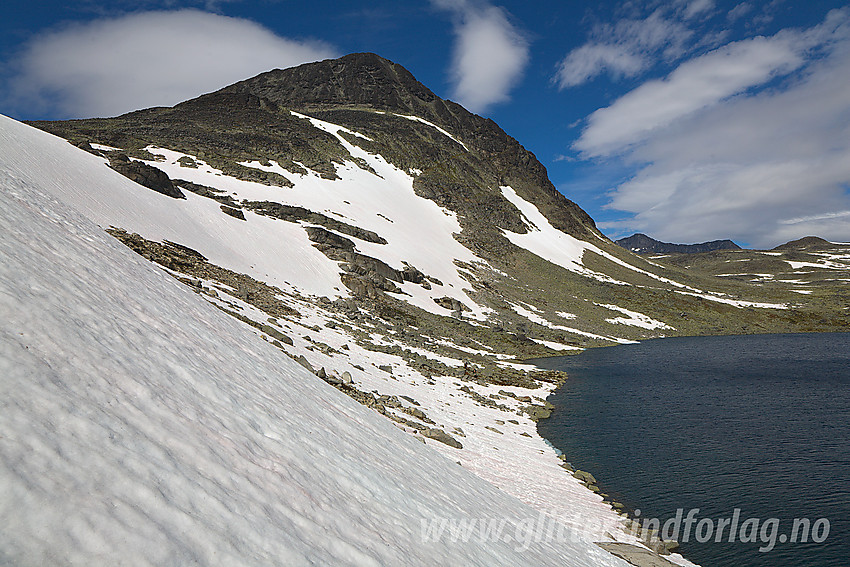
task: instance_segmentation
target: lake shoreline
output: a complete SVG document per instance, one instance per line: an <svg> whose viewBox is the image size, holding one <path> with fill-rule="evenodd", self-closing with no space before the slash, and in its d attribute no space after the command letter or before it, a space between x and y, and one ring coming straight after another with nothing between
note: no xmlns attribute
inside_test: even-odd
<svg viewBox="0 0 850 567"><path fill-rule="evenodd" d="M570 444L552 434L551 428L547 428L548 423L559 418L559 413L562 417L565 409L563 399L559 400L558 393L563 393L568 386L575 383L576 370L563 366L555 366L556 361L574 361L589 352L596 351L611 351L612 349L601 347L586 350L577 355L572 355L531 359L526 362L540 368L557 369L566 372L569 376L566 382L551 393L547 400L555 406L553 414L547 421L538 423L538 434L543 438L559 452L571 453ZM683 346L691 347L694 340L713 339L721 342L714 344L727 344L730 339L761 337L766 340L778 340L788 342L788 338L793 339L792 343L798 343L812 336L822 337L826 336L833 337L838 341L850 337L850 333L843 332L839 333L795 333L748 335L730 335L713 337L671 337L667 339L650 339L640 344L664 341L666 345L680 341ZM578 468L586 468L603 480L603 486L616 487L616 493L630 495L625 500L633 502L652 500L639 493L630 494L627 486L620 486L615 475L613 479L608 470L590 467L587 459L575 454L569 454L568 460ZM650 466L645 462L636 462L628 456L622 456L621 461L629 468L639 470L642 465ZM634 520L634 509L639 506L624 505L622 509ZM692 557L687 548L681 551L688 558ZM627 349L636 345L616 345ZM584 389L573 395L586 394ZM627 392L620 392L619 395L625 396ZM575 415L569 419L576 420ZM704 557L698 560L705 562ZM684 451L688 449L681 449L677 452ZM756 482L756 478L749 482ZM606 387L611 385L606 382ZM582 364L590 364L589 361ZM642 519L647 517L646 513ZM818 360L816 355L814 360Z"/></svg>

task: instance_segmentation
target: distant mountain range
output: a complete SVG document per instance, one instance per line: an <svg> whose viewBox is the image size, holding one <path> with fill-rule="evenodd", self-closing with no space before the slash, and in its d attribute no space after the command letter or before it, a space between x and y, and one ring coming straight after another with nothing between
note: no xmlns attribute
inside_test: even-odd
<svg viewBox="0 0 850 567"><path fill-rule="evenodd" d="M694 244L676 244L659 241L641 233L636 233L634 235L614 241L615 243L637 254L661 254L684 253L695 253L708 252L718 250L735 250L742 249L737 244L730 240L726 239Z"/></svg>

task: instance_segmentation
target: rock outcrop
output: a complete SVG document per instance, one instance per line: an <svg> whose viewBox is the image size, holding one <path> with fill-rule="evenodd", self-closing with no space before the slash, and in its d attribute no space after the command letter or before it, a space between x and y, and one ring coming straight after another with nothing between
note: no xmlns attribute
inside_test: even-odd
<svg viewBox="0 0 850 567"><path fill-rule="evenodd" d="M180 189L176 187L166 173L159 169L142 162L130 159L126 154L120 153L114 153L109 156L109 163L110 167L128 178L143 186L170 197L178 199L184 199L186 198Z"/></svg>

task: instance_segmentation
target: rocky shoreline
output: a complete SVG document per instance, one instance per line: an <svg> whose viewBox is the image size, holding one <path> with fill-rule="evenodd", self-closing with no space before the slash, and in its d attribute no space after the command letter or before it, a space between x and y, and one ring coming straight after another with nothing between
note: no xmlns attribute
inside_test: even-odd
<svg viewBox="0 0 850 567"><path fill-rule="evenodd" d="M641 567L654 567L677 564L664 558L679 550L679 543L674 540L665 540L661 538L659 532L653 529L644 529L639 520L628 510L624 504L613 499L603 492L598 485L598 481L592 473L574 468L565 454L548 439L538 433L555 451L562 462L561 466L582 484L587 490L602 497L615 513L624 519L624 528L627 533L635 537L639 541L640 545L617 542L613 543L603 542L597 543L604 549L634 565ZM558 408L547 400L547 407L551 407L552 412L543 419L549 419ZM550 397L556 393L556 389L551 392Z"/></svg>

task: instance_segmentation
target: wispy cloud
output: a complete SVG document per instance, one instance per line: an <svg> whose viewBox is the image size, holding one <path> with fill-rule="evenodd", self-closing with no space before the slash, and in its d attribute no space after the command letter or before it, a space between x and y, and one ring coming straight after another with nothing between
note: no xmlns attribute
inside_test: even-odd
<svg viewBox="0 0 850 567"><path fill-rule="evenodd" d="M690 19L698 17L703 17L708 14L709 14L715 10L715 0L685 0L682 12L684 19Z"/></svg>
<svg viewBox="0 0 850 567"><path fill-rule="evenodd" d="M560 63L556 80L561 88L577 86L586 82L606 71L614 78L635 76L648 66L647 58L624 45L610 44L586 44L573 51Z"/></svg>
<svg viewBox="0 0 850 567"><path fill-rule="evenodd" d="M26 113L49 109L64 117L109 116L150 106L171 105L274 68L281 68L335 56L337 52L327 44L316 41L296 41L278 36L255 22L189 9L190 10L142 12L73 25L35 37L25 47L18 61L17 72L7 86L7 104L18 112Z"/></svg>
<svg viewBox="0 0 850 567"><path fill-rule="evenodd" d="M456 38L451 74L454 86L453 97L473 112L482 112L493 104L509 100L509 92L521 78L529 59L529 43L521 32L511 23L507 12L502 8L473 0L431 0L434 6L451 12Z"/></svg>
<svg viewBox="0 0 850 567"><path fill-rule="evenodd" d="M643 140L655 130L666 127L678 119L710 106L754 86L762 84L778 75L786 74L803 64L801 49L795 49L793 43L784 37L764 38L760 37L730 44L707 54L685 62L664 79L649 81L615 101L611 106L597 110L588 118L588 125L574 147L589 157L608 155L622 151Z"/></svg>
<svg viewBox="0 0 850 567"><path fill-rule="evenodd" d="M850 217L850 210L843 210L845 211L829 212L803 217L781 220L779 224L793 224L808 223L814 221L818 221L830 219L837 219L843 217Z"/></svg>
<svg viewBox="0 0 850 567"><path fill-rule="evenodd" d="M631 231L640 230L660 239L693 242L726 237L766 248L810 233L834 240L847 240L850 230L850 107L850 8L831 12L822 24L806 30L787 30L774 36L741 42L685 63L663 81L652 81L626 95L590 121L579 142L586 155L621 158L640 167L631 180L620 184L609 194L609 208L630 213L629 217L607 227ZM762 90L750 88L789 71L785 80ZM617 133L612 120L623 119Z"/></svg>
<svg viewBox="0 0 850 567"><path fill-rule="evenodd" d="M753 10L753 6L748 2L742 2L730 10L727 14L727 19L731 22L736 21L745 16Z"/></svg>
<svg viewBox="0 0 850 567"><path fill-rule="evenodd" d="M624 77L634 77L654 65L658 59L674 60L685 53L687 44L695 33L684 22L684 13L690 5L677 6L672 4L655 10L646 17L623 18L613 23L603 23L595 26L587 43L571 51L558 65L555 80L560 88L574 87L585 83L605 73L615 80Z"/></svg>

